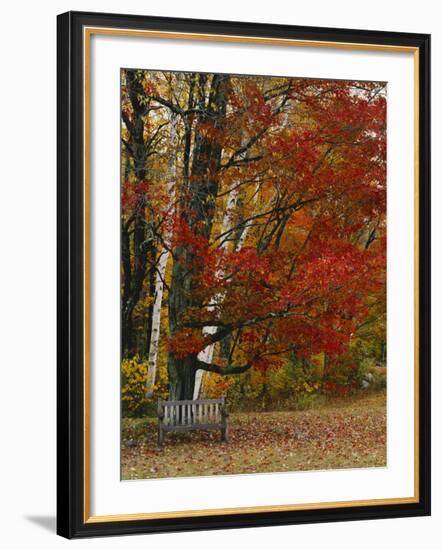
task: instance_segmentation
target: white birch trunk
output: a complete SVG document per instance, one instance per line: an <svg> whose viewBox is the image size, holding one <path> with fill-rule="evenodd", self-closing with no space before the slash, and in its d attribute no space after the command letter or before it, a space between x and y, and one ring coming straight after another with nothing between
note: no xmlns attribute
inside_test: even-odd
<svg viewBox="0 0 442 550"><path fill-rule="evenodd" d="M248 232L250 228L250 225L246 224L244 228L236 245L235 250L237 251L241 250L244 244L247 237ZM259 189L259 184L256 184L255 193L253 203L253 212L255 211L258 203Z"/></svg>
<svg viewBox="0 0 442 550"><path fill-rule="evenodd" d="M230 227L232 214L235 208L238 195L238 189L236 188L229 193L226 210L223 219L221 233L226 232ZM214 344L210 344L203 349L198 355L198 359L204 362L211 363L212 361L214 349ZM198 369L195 376L195 381L193 399L198 399L204 373L204 370ZM203 328L203 334L213 334L217 332L217 327L209 326ZM208 306L208 311L212 311L222 298L221 296L215 296L213 303ZM225 250L228 245L228 241L226 238L221 246ZM221 271L217 274L222 277L223 273Z"/></svg>
<svg viewBox="0 0 442 550"><path fill-rule="evenodd" d="M148 372L146 384L146 397L151 398L153 394L156 377L161 321L161 313L164 285L164 281L169 255L169 250L165 247L163 247L158 261L155 286L154 301L152 315L152 322L148 360ZM170 140L171 154L169 160L169 191L172 208L174 202L177 171L176 168L176 153L178 140L177 127L177 118L176 114L172 113L171 118ZM166 233L164 237L166 243L168 246L172 236Z"/></svg>
<svg viewBox="0 0 442 550"><path fill-rule="evenodd" d="M225 233L230 228L231 222L231 218L238 196L238 189L237 187L230 192L226 211L223 220L221 234ZM211 344L202 350L198 355L198 359L204 362L211 363L213 358L214 344ZM193 400L198 399L205 370L198 369L196 373ZM246 240L250 225L246 225L235 247L236 252L237 251L241 250ZM213 334L217 332L217 327L208 326L203 328L203 334ZM259 188L259 184L257 184L253 204L255 210L258 203ZM207 307L211 312L218 303L222 300L222 296L215 297L215 302ZM221 246L225 249L227 246L228 241L226 238Z"/></svg>
<svg viewBox="0 0 442 550"><path fill-rule="evenodd" d="M221 235L230 229L232 216L237 202L239 191L239 186L234 185L234 189L229 193L226 210L223 219ZM198 359L204 362L211 363L212 361L214 350L214 344L210 344L198 354ZM205 370L198 369L196 373L193 400L198 399ZM241 249L245 241L250 226L246 226L243 231L235 248L236 252ZM208 310L211 311L222 301L223 297L222 295L217 295L214 299L213 303L208 306ZM215 334L217 330L217 327L208 326L203 328L203 334ZM229 241L226 238L222 243L221 247L226 249ZM248 137L244 136L242 140L242 145L246 145ZM257 186L254 204L257 205L258 188ZM220 272L218 274L222 277L224 273Z"/></svg>
<svg viewBox="0 0 442 550"><path fill-rule="evenodd" d="M151 398L153 394L156 377L156 372L159 343L160 332L161 314L162 300L164 288L164 283L163 283L168 261L169 253L167 250L163 249L158 263L156 276L154 300L152 315L152 323L150 341L148 360L148 374L146 384L146 397Z"/></svg>

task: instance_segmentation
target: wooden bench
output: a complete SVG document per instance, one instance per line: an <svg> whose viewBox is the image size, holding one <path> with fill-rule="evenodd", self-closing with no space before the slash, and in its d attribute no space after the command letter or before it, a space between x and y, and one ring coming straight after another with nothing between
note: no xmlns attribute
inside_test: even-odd
<svg viewBox="0 0 442 550"><path fill-rule="evenodd" d="M218 399L194 400L168 401L158 400L158 441L159 445L163 445L165 432L183 432L197 430L205 430L220 429L222 441L228 441L228 430L227 419L229 415L227 411L224 398Z"/></svg>

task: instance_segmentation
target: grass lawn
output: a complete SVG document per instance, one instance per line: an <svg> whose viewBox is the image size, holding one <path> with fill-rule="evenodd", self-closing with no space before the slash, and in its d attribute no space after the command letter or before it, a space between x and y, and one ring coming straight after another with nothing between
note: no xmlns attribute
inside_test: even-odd
<svg viewBox="0 0 442 550"><path fill-rule="evenodd" d="M350 399L332 401L316 410L286 412L236 413L229 416L229 443L221 443L219 431L212 432L168 433L162 448L157 445L157 422L156 418L132 419L124 418L122 424L122 480L226 474L236 474L386 466L386 400L385 391Z"/></svg>

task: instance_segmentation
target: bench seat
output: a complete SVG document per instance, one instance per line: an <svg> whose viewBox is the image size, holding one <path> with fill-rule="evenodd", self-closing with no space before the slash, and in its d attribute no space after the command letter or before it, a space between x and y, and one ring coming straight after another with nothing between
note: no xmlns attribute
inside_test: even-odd
<svg viewBox="0 0 442 550"><path fill-rule="evenodd" d="M158 400L158 441L159 445L164 445L164 436L166 432L185 432L197 430L211 430L220 429L222 441L227 441L228 437L228 413L226 407L224 398L218 399L194 400L168 401Z"/></svg>

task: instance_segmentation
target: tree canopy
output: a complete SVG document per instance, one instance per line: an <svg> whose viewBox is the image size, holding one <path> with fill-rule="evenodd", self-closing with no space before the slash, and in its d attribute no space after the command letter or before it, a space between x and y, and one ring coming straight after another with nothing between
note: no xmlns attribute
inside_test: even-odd
<svg viewBox="0 0 442 550"><path fill-rule="evenodd" d="M121 70L122 153L121 214L121 288L122 356L149 356L150 384L154 383L159 354L167 361L169 396L173 399L189 399L195 394L196 371L207 371L228 376L252 370L263 372L280 368L290 356L303 360L323 352L331 362L347 353L351 342L365 337L374 324L385 347L386 189L386 83L138 70Z"/></svg>

